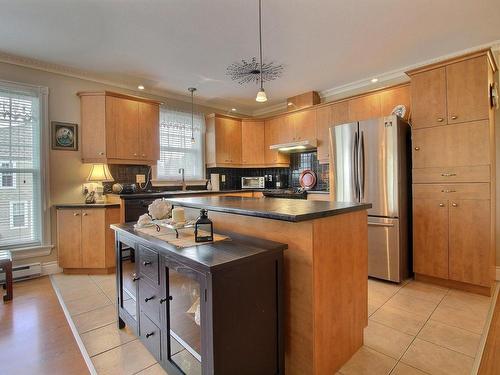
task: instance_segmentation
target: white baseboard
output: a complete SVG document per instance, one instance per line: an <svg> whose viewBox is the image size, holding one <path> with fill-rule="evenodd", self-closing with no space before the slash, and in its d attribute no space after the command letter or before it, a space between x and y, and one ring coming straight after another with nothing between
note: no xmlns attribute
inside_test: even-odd
<svg viewBox="0 0 500 375"><path fill-rule="evenodd" d="M41 276L54 274L59 273L60 273L64 270L58 266L58 262L56 261L52 261L50 262L46 262L41 264Z"/></svg>

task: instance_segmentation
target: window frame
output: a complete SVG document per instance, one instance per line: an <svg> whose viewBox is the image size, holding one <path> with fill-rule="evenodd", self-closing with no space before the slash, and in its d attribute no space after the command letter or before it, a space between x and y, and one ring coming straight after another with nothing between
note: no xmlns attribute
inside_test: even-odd
<svg viewBox="0 0 500 375"><path fill-rule="evenodd" d="M15 172L7 172L12 174L12 186L4 186L3 183L3 176L4 172L0 172L0 190L9 190L16 189L17 187L17 179L15 176ZM16 161L0 160L0 165L3 163L7 163L11 164L10 168L15 170L16 165ZM1 165L0 168L2 168Z"/></svg>
<svg viewBox="0 0 500 375"><path fill-rule="evenodd" d="M13 230L25 229L28 228L29 212L30 202L26 200L22 200L24 201L10 201L9 204L9 215L10 229ZM23 204L24 206L24 225L22 226L15 226L14 223L14 205L16 204Z"/></svg>

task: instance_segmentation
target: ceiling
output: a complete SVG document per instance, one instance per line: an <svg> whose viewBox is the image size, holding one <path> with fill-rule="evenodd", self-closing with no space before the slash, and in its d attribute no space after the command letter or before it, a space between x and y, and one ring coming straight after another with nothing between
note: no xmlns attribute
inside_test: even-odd
<svg viewBox="0 0 500 375"><path fill-rule="evenodd" d="M188 94L187 87L198 87L197 95L204 104L222 108L236 107L241 112L251 113L284 101L287 97L311 90L323 91L373 77L445 55L500 40L500 7L497 0L422 0L412 1L390 0L263 0L263 38L264 60L284 64L284 76L265 85L269 99L267 103L256 103L255 97L258 87L253 84L241 86L226 75L226 67L233 62L258 56L258 25L257 0L25 0L0 0L0 52L38 60L83 71L134 86L142 83L148 90L167 91L173 94Z"/></svg>

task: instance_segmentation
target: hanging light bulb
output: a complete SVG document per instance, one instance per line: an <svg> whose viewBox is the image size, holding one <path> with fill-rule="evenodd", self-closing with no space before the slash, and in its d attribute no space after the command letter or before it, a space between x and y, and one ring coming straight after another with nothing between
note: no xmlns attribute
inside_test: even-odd
<svg viewBox="0 0 500 375"><path fill-rule="evenodd" d="M194 131L194 91L198 90L197 89L193 87L188 88L188 90L191 94L191 113L192 117L191 122L191 133L192 131L191 143L195 144Z"/></svg>
<svg viewBox="0 0 500 375"><path fill-rule="evenodd" d="M263 70L262 53L262 24L261 17L262 19L261 12L261 0L259 0L259 43L260 65L260 89L258 93L257 92L256 101L259 102L265 102L267 101L267 97L263 87L262 70Z"/></svg>

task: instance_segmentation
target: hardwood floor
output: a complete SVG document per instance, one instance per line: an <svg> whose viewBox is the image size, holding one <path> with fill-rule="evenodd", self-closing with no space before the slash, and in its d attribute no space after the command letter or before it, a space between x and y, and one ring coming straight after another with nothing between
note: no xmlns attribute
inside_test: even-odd
<svg viewBox="0 0 500 375"><path fill-rule="evenodd" d="M14 300L8 303L0 303L0 366L2 374L63 374L72 375L89 374L88 369L77 345L48 277L44 277L14 284Z"/></svg>
<svg viewBox="0 0 500 375"><path fill-rule="evenodd" d="M500 293L497 298L497 301L489 332L480 367L478 373L480 375L492 375L500 373Z"/></svg>

